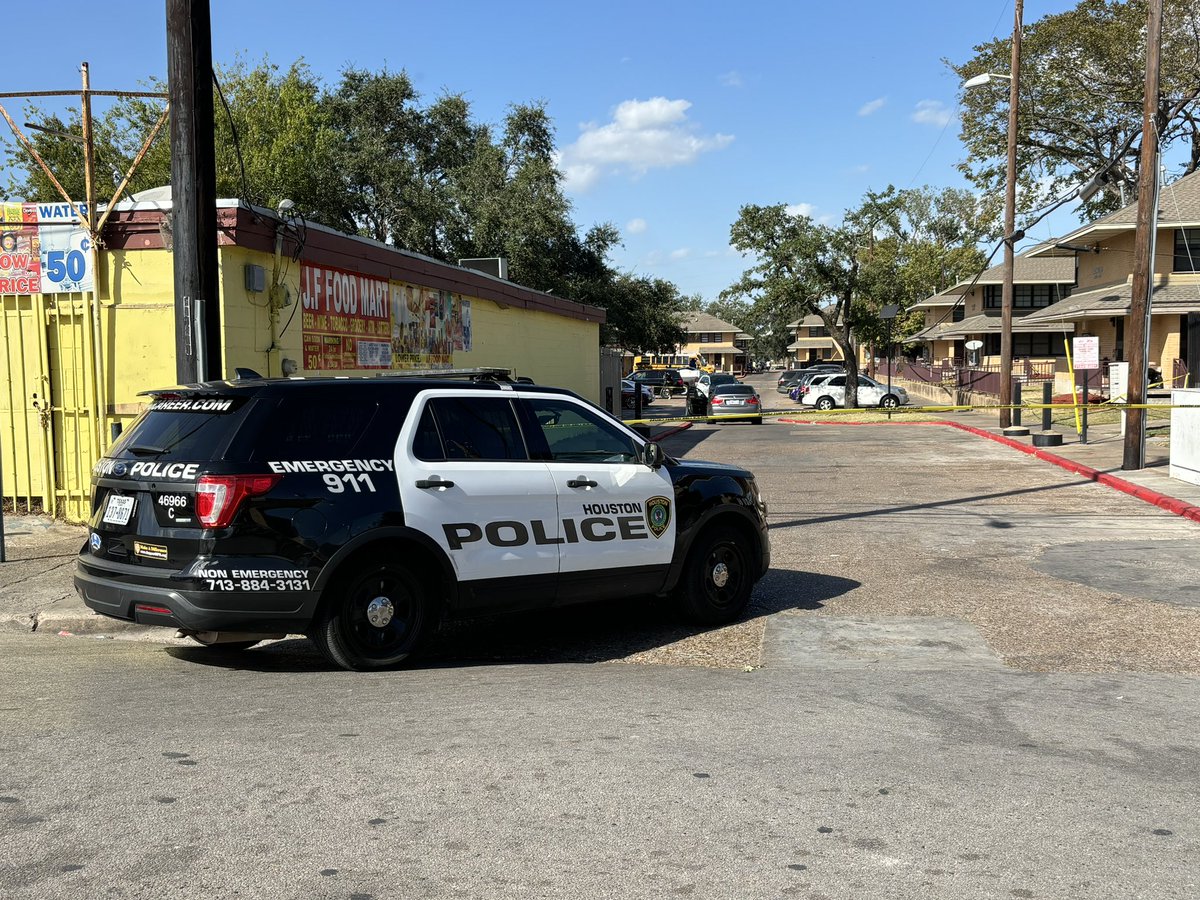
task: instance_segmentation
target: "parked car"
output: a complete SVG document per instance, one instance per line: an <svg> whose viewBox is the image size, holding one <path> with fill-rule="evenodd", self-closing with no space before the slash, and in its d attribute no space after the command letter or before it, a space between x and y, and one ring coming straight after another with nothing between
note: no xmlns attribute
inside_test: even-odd
<svg viewBox="0 0 1200 900"><path fill-rule="evenodd" d="M832 371L826 369L818 370L803 370L802 374L793 382L791 387L787 392L792 400L799 402L807 386L818 380L824 380L842 374L842 370Z"/></svg>
<svg viewBox="0 0 1200 900"><path fill-rule="evenodd" d="M777 380L777 391L780 393L787 393L793 387L800 376L808 370L802 369L790 369L782 371Z"/></svg>
<svg viewBox="0 0 1200 900"><path fill-rule="evenodd" d="M627 379L649 387L658 396L664 399L668 399L674 394L680 394L686 391L686 381L680 370L672 369L644 369L634 371Z"/></svg>
<svg viewBox="0 0 1200 900"><path fill-rule="evenodd" d="M799 368L787 370L781 374L777 383L777 392L782 393L789 393L791 389L802 378L820 373L839 373L844 371L844 366L840 364L826 363L819 363Z"/></svg>
<svg viewBox="0 0 1200 900"><path fill-rule="evenodd" d="M622 379L622 406L625 408L634 408L636 404L636 397L639 390L642 392L642 401L643 405L648 405L652 403L654 398L654 392L647 384L640 384L630 379Z"/></svg>
<svg viewBox="0 0 1200 900"><path fill-rule="evenodd" d="M706 414L710 423L726 419L748 419L755 424L762 424L762 406L761 399L757 391L752 385L734 382L715 385L708 400Z"/></svg>
<svg viewBox="0 0 1200 900"><path fill-rule="evenodd" d="M703 373L698 380L696 385L698 393L707 399L712 393L713 388L722 385L740 383L734 374L727 373L716 373Z"/></svg>
<svg viewBox="0 0 1200 900"><path fill-rule="evenodd" d="M845 406L845 393L846 375L833 375L826 378L815 379L806 386L807 390L801 396L801 403L823 410ZM887 385L860 374L858 378L858 403L859 407L878 406L889 410L908 403L909 399L905 390L898 386L893 385L890 392Z"/></svg>

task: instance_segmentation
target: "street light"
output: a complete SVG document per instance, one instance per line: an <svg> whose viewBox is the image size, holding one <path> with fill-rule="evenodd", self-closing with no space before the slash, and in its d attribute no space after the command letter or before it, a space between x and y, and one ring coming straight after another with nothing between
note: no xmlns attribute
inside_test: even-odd
<svg viewBox="0 0 1200 900"><path fill-rule="evenodd" d="M1000 407L1000 427L1005 430L1011 426L1012 386L1012 337L1014 258L1014 241L1019 238L1015 228L1015 198L1016 176L1017 120L1019 97L1020 54L1023 10L1023 0L1015 0L1014 25L1011 44L1011 75L984 73L964 81L963 88L971 88L1006 78L1010 85L1007 137L1007 157L1004 217L1004 259L1001 316Z"/></svg>
<svg viewBox="0 0 1200 900"><path fill-rule="evenodd" d="M995 80L1012 80L1010 75L991 73L984 73L973 77L964 82L961 86L965 89L973 88L981 86Z"/></svg>

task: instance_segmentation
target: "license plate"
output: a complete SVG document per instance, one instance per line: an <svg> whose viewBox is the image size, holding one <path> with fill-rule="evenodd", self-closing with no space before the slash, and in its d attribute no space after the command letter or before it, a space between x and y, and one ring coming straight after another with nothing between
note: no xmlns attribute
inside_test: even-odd
<svg viewBox="0 0 1200 900"><path fill-rule="evenodd" d="M739 400L730 400L732 401L727 401L727 405L734 406L744 406L746 402Z"/></svg>
<svg viewBox="0 0 1200 900"><path fill-rule="evenodd" d="M105 524L126 525L130 520L135 504L135 497L130 495L111 495L109 499L102 520Z"/></svg>

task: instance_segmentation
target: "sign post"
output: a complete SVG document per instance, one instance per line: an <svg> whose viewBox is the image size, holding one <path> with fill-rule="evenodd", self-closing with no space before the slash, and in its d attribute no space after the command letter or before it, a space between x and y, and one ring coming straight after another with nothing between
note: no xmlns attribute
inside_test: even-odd
<svg viewBox="0 0 1200 900"><path fill-rule="evenodd" d="M1072 338L1072 347L1074 358L1074 364L1076 371L1083 373L1083 395L1082 424L1080 438L1080 443L1086 445L1087 441L1088 415L1088 405L1090 397L1090 371L1100 369L1099 352L1099 338L1095 336L1081 336Z"/></svg>

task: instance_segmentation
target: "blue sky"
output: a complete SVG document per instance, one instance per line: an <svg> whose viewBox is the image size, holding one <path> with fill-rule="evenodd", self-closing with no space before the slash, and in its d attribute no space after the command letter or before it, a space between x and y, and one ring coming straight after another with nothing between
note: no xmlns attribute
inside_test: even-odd
<svg viewBox="0 0 1200 900"><path fill-rule="evenodd" d="M916 4L861 0L857 3L791 2L724 3L611 0L601 4L535 2L434 4L356 0L340 3L211 0L214 59L226 63L240 52L253 63L266 55L283 66L300 56L331 86L344 66L405 69L427 100L444 91L465 94L477 119L499 124L509 103L544 100L554 121L575 219L581 228L607 220L618 226L625 242L613 259L621 268L674 281L685 292L711 299L739 276L746 263L728 247L729 230L742 204L788 203L823 221L835 222L871 188L963 185L954 165L963 158L955 107L957 82L941 59L966 60L975 44L1012 32L1012 0L929 0ZM8 68L3 90L76 88L78 62L88 60L95 89L136 89L148 75L165 76L165 4L160 0L110 0L106 3L61 2L56 33L30 38L40 49L36 64ZM1074 6L1064 0L1027 0L1025 22ZM1041 224L1036 238L1068 230L1076 220L1068 216Z"/></svg>

